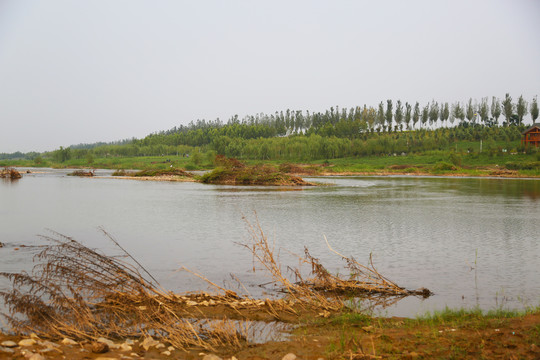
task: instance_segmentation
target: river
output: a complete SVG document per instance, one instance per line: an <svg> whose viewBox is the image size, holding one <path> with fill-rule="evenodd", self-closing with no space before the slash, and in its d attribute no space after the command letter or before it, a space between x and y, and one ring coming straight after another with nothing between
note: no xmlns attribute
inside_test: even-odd
<svg viewBox="0 0 540 360"><path fill-rule="evenodd" d="M178 292L209 289L207 284L179 269L184 266L203 275L220 286L239 287L231 272L253 296L272 296L271 289L257 286L269 281L258 265L254 274L251 253L237 243L249 242L246 219L253 225L258 221L280 255L282 264L296 266L298 262L293 254L303 254L304 246L331 271L345 273L343 261L326 247L324 235L336 250L367 265L371 253L378 271L399 285L412 289L426 287L436 294L428 299L410 297L375 312L382 315L413 316L448 306L454 308L478 306L485 310L500 308L520 309L540 305L540 179L510 179L431 177L328 177L307 179L333 185L299 189L266 187L242 187L207 185L195 183L142 181L111 178L109 170L97 170L98 178L67 177L68 170L31 169L31 173L16 181L0 181L0 241L6 245L0 249L0 271L16 271L30 268L38 245L45 241L37 235L51 235L49 229L74 238L88 246L110 254L115 254L115 247L97 228L102 227L168 289Z"/></svg>

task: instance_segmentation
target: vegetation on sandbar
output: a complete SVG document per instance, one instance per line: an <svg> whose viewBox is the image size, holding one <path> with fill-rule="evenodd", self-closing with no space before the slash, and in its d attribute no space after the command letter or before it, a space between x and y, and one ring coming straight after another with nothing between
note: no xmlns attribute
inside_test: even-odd
<svg viewBox="0 0 540 360"><path fill-rule="evenodd" d="M227 158L219 154L215 160L217 167L213 170L201 176L199 180L203 183L212 184L237 185L264 185L287 186L309 186L314 185L299 177L285 173L274 166L266 164L261 164L249 166L233 158Z"/></svg>
<svg viewBox="0 0 540 360"><path fill-rule="evenodd" d="M0 171L0 178L4 178L13 180L18 179L19 179L23 176L18 171L13 168L9 168L7 167L1 170Z"/></svg>
<svg viewBox="0 0 540 360"><path fill-rule="evenodd" d="M96 174L94 174L94 170L84 171L86 170L76 170L71 173L66 175L71 176L88 177L92 177Z"/></svg>

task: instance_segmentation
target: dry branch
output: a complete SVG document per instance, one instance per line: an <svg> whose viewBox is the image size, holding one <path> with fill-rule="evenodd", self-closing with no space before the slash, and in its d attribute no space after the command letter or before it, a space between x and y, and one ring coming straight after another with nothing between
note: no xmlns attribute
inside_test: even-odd
<svg viewBox="0 0 540 360"><path fill-rule="evenodd" d="M0 178L10 179L13 180L19 179L23 176L17 170L13 168L5 167L4 169L0 170Z"/></svg>
<svg viewBox="0 0 540 360"><path fill-rule="evenodd" d="M402 297L411 295L430 296L431 292L427 289L409 290L399 286L382 275L374 267L371 254L369 266L362 265L352 257L346 257L333 249L326 238L324 237L329 250L342 258L346 263L346 268L350 274L348 278L330 273L321 263L318 258L312 257L306 246L303 257L298 256L300 263L308 264L311 268L310 277L306 279L299 267L286 267L294 276L295 282L288 278L281 270L281 266L275 255L274 247L270 245L255 214L255 224L251 224L244 216L251 238L251 243L239 244L250 250L254 259L262 265L269 273L274 283L280 284L282 291L287 293L294 301L308 307L317 307L329 310L339 310L346 306L341 295L354 296L361 296L368 299L377 304L393 303Z"/></svg>
<svg viewBox="0 0 540 360"><path fill-rule="evenodd" d="M133 265L122 259L131 257L124 249L121 257L107 256L89 248L69 237L56 233L46 237L51 243L33 259L37 262L31 274L23 273L18 274L0 273L12 282L12 290L1 291L0 295L9 310L9 314L3 314L14 332L26 334L33 332L46 338L67 337L78 339L117 338L139 337L145 335L157 336L177 347L185 349L195 347L213 350L222 347L236 347L243 343L246 335L241 332L246 328L233 321L200 319L186 309L178 316L179 303L175 295L161 290L156 280L137 263Z"/></svg>

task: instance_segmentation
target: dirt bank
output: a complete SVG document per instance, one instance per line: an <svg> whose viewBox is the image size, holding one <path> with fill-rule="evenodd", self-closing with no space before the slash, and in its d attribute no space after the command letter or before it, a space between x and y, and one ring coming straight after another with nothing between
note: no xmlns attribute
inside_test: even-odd
<svg viewBox="0 0 540 360"><path fill-rule="evenodd" d="M213 354L223 359L253 360L272 359L282 359L288 354L293 354L299 359L482 359L540 359L540 314L536 313L521 317L509 318L467 317L439 322L395 318L383 319L364 317L331 317L327 319L313 318L299 325L287 341L273 341L262 344L250 345L238 350L223 349ZM77 342L61 339L49 340L29 337L0 335L0 359L130 359L219 359L209 356L211 352L195 349L187 352L176 349L166 343L142 337L137 339L102 339L98 341L109 344L105 347L90 341Z"/></svg>

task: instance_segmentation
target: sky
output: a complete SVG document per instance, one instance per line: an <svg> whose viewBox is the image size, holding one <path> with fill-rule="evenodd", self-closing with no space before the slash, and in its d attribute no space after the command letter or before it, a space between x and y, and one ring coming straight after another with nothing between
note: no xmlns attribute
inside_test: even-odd
<svg viewBox="0 0 540 360"><path fill-rule="evenodd" d="M540 91L540 0L394 0L390 1L302 0L207 0L203 1L165 0L116 0L102 1L78 0L0 0L0 153L46 151L80 143L107 142L146 135L201 119L225 121L237 113L240 117L289 109L294 110L325 111L331 107L377 106L380 101L390 100L414 103L468 101L495 96L502 99L507 92L516 100L521 94L529 103Z"/></svg>

